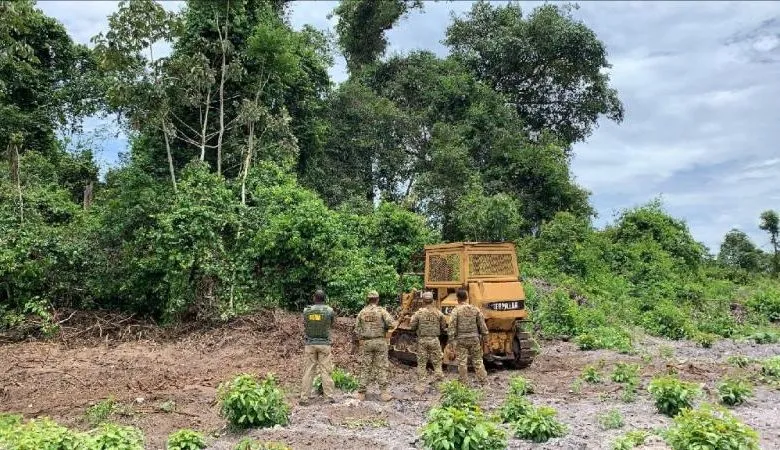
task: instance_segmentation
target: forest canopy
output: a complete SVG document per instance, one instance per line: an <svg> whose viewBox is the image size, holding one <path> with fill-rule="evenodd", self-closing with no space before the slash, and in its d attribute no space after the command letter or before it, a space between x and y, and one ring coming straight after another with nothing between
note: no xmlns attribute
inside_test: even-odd
<svg viewBox="0 0 780 450"><path fill-rule="evenodd" d="M176 14L149 0L123 1L88 47L74 42L60 23L25 1L0 3L0 151L0 329L28 326L46 332L53 311L62 308L119 309L166 321L226 319L260 307L301 308L315 288L325 288L336 308L348 313L360 307L367 289L375 289L389 302L420 279L400 275L420 269L419 255L424 244L457 240L516 241L524 274L553 282L566 292L581 292L590 305L573 304L557 292L548 303L535 300L540 325L564 334L606 324L617 304L625 312L624 319L658 334L691 337L701 333L730 334L748 324L761 325L780 318L778 298L777 213L767 211L760 227L772 237L772 256L757 248L741 230L730 231L716 259L692 237L685 223L670 216L654 201L627 211L603 230L595 229L589 191L575 182L571 168L572 144L586 140L601 120L622 121L624 108L610 82L607 49L592 30L574 16L570 5L548 4L526 12L515 4L475 3L469 13L453 19L446 32L446 57L422 50L386 57L386 32L409 14L424 14L424 2L344 0L335 8L336 37L309 26L293 29L284 2L191 0ZM130 142L121 163L99 178L93 148L72 148L65 137L97 113L116 121ZM336 85L328 75L336 51L346 57L349 79ZM737 297L753 315L740 323L727 312ZM568 308L580 309L569 318L558 317Z"/></svg>

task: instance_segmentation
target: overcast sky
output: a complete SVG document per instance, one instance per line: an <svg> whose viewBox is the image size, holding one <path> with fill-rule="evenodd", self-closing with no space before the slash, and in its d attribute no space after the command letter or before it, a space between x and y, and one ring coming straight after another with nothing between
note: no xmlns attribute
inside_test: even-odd
<svg viewBox="0 0 780 450"><path fill-rule="evenodd" d="M661 197L669 212L686 220L696 237L716 253L723 235L734 226L748 233L757 244L768 250L768 238L757 228L760 211L780 208L780 24L780 2L585 2L576 13L606 43L612 65L611 78L626 108L625 121L618 125L604 120L586 143L576 145L573 169L579 183L590 189L599 214L598 225L611 221L617 211ZM415 12L388 33L390 54L425 48L444 56L447 50L441 43L452 13L461 14L470 9L470 1L446 2L426 2L423 12ZM46 13L60 20L76 40L84 43L107 26L106 16L115 10L117 2L74 2L42 1L37 4ZM291 20L296 29L306 24L331 31L335 20L326 18L336 2L295 2L291 8ZM126 149L122 139L105 141L101 158L107 165L116 161L116 152ZM346 79L344 60L339 56L330 72L335 83ZM182 2L164 2L167 9L179 9ZM527 12L539 2L520 2Z"/></svg>

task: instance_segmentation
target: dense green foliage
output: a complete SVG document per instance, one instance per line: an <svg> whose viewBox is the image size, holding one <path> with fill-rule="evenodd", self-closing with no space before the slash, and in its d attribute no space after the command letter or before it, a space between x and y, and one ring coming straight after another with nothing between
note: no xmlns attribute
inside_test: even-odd
<svg viewBox="0 0 780 450"><path fill-rule="evenodd" d="M726 405L733 406L742 404L747 398L751 397L753 392L752 387L749 381L741 379L727 378L718 383L717 388L718 395L720 402Z"/></svg>
<svg viewBox="0 0 780 450"><path fill-rule="evenodd" d="M205 439L201 433L188 429L181 429L169 435L166 445L166 450L200 450L207 447Z"/></svg>
<svg viewBox="0 0 780 450"><path fill-rule="evenodd" d="M541 406L543 407L532 408L513 422L513 429L516 437L538 443L545 442L552 438L559 437L565 435L567 431L567 427L556 420L557 411L550 407Z"/></svg>
<svg viewBox="0 0 780 450"><path fill-rule="evenodd" d="M332 379L336 388L344 392L354 392L359 386L359 381L357 377L348 372L343 369L336 367L331 374ZM319 375L315 377L313 384L315 392L323 393L322 381Z"/></svg>
<svg viewBox="0 0 780 450"><path fill-rule="evenodd" d="M605 46L567 5L545 5L524 14L517 5L475 4L469 13L452 20L445 40L450 56L418 51L384 57L389 29L408 14L422 9L422 2L345 0L336 7L336 44L346 57L350 74L345 82L333 85L327 71L334 61L329 36L308 26L294 30L282 2L243 0L228 4L191 0L176 14L149 0L122 1L90 48L73 43L63 26L27 1L0 4L0 40L5 50L0 59L0 332L54 334L61 308L118 309L164 321L225 319L263 307L302 308L315 288L324 288L340 314L358 310L368 289L376 289L387 303L420 280L398 275L421 270L420 253L424 244L457 240L503 240L516 242L524 277L543 279L557 289L537 289L526 283L536 327L543 337L570 336L584 349L632 350L633 326L670 339L695 339L706 347L718 337L765 336L780 317L780 286L769 275L779 260L757 249L742 232L729 232L716 260L692 237L685 223L668 215L657 201L625 211L603 230L594 229L589 193L575 182L571 170L571 145L588 137L600 118L621 121L624 109L609 81ZM100 177L90 136L69 134L95 112L115 118L130 143L119 164ZM770 210L761 215L761 225L777 250L777 214ZM163 43L172 50L161 57Z"/></svg>
<svg viewBox="0 0 780 450"><path fill-rule="evenodd" d="M478 404L482 397L482 392L468 387L457 380L450 380L441 384L440 388L441 394L440 403L442 407L446 408L450 407L462 409L474 409L478 407Z"/></svg>
<svg viewBox="0 0 780 450"><path fill-rule="evenodd" d="M649 384L648 389L655 401L656 408L663 414L673 417L680 413L683 409L691 409L693 401L701 395L701 389L697 384L689 382L682 381L672 376L666 376L653 379Z"/></svg>
<svg viewBox="0 0 780 450"><path fill-rule="evenodd" d="M144 435L140 430L131 426L125 426L112 423L103 423L99 427L86 432L75 431L60 425L47 417L30 420L24 423L22 416L0 414L0 448L15 450L114 450L118 449L135 450L142 450L144 446Z"/></svg>
<svg viewBox="0 0 780 450"><path fill-rule="evenodd" d="M742 423L726 410L713 408L706 405L697 410L687 409L674 418L674 424L666 434L666 440L673 450L685 450L697 448L727 450L748 450L759 449L758 434L750 427Z"/></svg>
<svg viewBox="0 0 780 450"><path fill-rule="evenodd" d="M505 449L507 444L505 432L499 428L495 423L488 420L478 408L468 408L462 409L452 406L439 406L432 409L429 414L428 421L422 430L421 435L424 448L431 450L452 450L466 448L484 450L498 450Z"/></svg>
<svg viewBox="0 0 780 450"><path fill-rule="evenodd" d="M275 425L286 425L289 421L290 408L285 401L284 394L271 374L267 375L263 380L257 380L254 376L247 374L242 374L231 380L220 385L218 394L221 414L225 417L232 426L239 428L260 427L271 427Z"/></svg>

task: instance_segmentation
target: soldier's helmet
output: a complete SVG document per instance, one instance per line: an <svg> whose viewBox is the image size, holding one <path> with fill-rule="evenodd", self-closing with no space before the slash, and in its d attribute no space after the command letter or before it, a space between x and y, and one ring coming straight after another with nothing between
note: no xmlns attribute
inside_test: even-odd
<svg viewBox="0 0 780 450"><path fill-rule="evenodd" d="M377 291L373 290L367 293L367 298L370 299L378 299L379 297L379 295Z"/></svg>
<svg viewBox="0 0 780 450"><path fill-rule="evenodd" d="M433 301L433 293L429 291L426 291L421 294L421 297L425 303L429 303Z"/></svg>

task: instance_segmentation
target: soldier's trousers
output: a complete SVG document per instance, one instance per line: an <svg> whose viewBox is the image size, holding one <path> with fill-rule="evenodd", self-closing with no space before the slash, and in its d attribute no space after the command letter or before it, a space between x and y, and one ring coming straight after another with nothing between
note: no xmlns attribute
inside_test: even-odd
<svg viewBox="0 0 780 450"><path fill-rule="evenodd" d="M318 371L322 382L323 392L326 397L332 397L334 390L334 383L331 377L331 373L334 369L333 366L330 345L305 345L304 350L304 355L305 369L302 383L301 394L301 398L306 398L312 394L313 384L316 368Z"/></svg>
<svg viewBox="0 0 780 450"><path fill-rule="evenodd" d="M442 380L444 376L442 368L442 351L440 342L437 337L423 337L418 339L417 358L417 369L418 381L420 385L424 385L426 381L427 371L427 364L429 359L433 367L435 376L437 380Z"/></svg>
<svg viewBox="0 0 780 450"><path fill-rule="evenodd" d="M487 379L487 374L484 366L482 346L479 338L458 338L456 342L456 351L458 363L458 371L461 382L466 383L468 379L467 376L468 358L471 358L477 377L480 382L485 382Z"/></svg>
<svg viewBox="0 0 780 450"><path fill-rule="evenodd" d="M381 338L369 339L362 341L361 368L358 392L365 393L368 385L375 380L383 391L387 388L388 352L388 344L384 337Z"/></svg>

